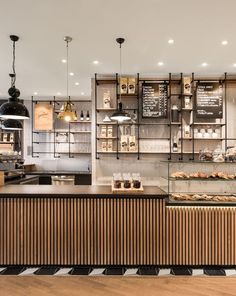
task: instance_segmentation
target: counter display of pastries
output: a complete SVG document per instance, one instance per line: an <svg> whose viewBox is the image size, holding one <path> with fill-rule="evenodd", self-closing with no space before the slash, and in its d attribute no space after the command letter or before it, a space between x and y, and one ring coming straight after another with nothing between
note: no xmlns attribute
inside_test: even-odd
<svg viewBox="0 0 236 296"><path fill-rule="evenodd" d="M235 179L236 181L236 173L232 174L230 174L223 172L213 172L208 174L203 172L196 172L188 174L184 172L180 171L179 171L171 174L171 177L175 179L213 179L217 179L233 180Z"/></svg>
<svg viewBox="0 0 236 296"><path fill-rule="evenodd" d="M177 194L171 194L171 199L178 201L205 201L222 202L236 202L236 196L232 195L219 195L201 194L192 194L181 193Z"/></svg>

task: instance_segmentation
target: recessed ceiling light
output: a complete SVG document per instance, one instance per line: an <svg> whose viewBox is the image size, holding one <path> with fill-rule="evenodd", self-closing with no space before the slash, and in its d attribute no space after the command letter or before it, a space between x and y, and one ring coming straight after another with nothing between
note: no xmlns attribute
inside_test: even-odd
<svg viewBox="0 0 236 296"><path fill-rule="evenodd" d="M69 73L70 76L74 76L74 73L72 72Z"/></svg>
<svg viewBox="0 0 236 296"><path fill-rule="evenodd" d="M100 61L97 60L93 61L94 66L95 65L98 65L100 63L98 62Z"/></svg>
<svg viewBox="0 0 236 296"><path fill-rule="evenodd" d="M227 45L228 43L228 41L226 40L224 40L220 43L223 45Z"/></svg>
<svg viewBox="0 0 236 296"><path fill-rule="evenodd" d="M163 66L164 64L164 63L160 61L159 63L158 61L158 66Z"/></svg>
<svg viewBox="0 0 236 296"><path fill-rule="evenodd" d="M86 93L82 92L81 91L81 95L84 95Z"/></svg>
<svg viewBox="0 0 236 296"><path fill-rule="evenodd" d="M208 66L209 65L205 62L204 61L201 65L204 67Z"/></svg>
<svg viewBox="0 0 236 296"><path fill-rule="evenodd" d="M75 82L75 85L78 86L79 84L79 82Z"/></svg>
<svg viewBox="0 0 236 296"><path fill-rule="evenodd" d="M174 40L173 39L169 39L168 42L170 44L174 44Z"/></svg>
<svg viewBox="0 0 236 296"><path fill-rule="evenodd" d="M61 95L61 92L57 92L57 95Z"/></svg>
<svg viewBox="0 0 236 296"><path fill-rule="evenodd" d="M62 59L61 62L63 63L67 63L67 60L66 59Z"/></svg>
<svg viewBox="0 0 236 296"><path fill-rule="evenodd" d="M236 63L234 63L233 66L236 67Z"/></svg>
<svg viewBox="0 0 236 296"><path fill-rule="evenodd" d="M38 95L38 92L34 92L34 95Z"/></svg>

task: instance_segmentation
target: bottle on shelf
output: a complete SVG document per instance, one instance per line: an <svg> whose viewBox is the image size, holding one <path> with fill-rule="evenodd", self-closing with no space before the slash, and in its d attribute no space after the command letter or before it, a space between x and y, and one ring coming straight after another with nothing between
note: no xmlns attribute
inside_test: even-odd
<svg viewBox="0 0 236 296"><path fill-rule="evenodd" d="M175 135L173 138L172 152L178 152L178 149L177 138Z"/></svg>
<svg viewBox="0 0 236 296"><path fill-rule="evenodd" d="M83 111L81 111L80 118L81 122L82 121L84 120L84 116Z"/></svg>
<svg viewBox="0 0 236 296"><path fill-rule="evenodd" d="M90 116L89 111L87 111L86 118L87 122L88 121L90 120Z"/></svg>
<svg viewBox="0 0 236 296"><path fill-rule="evenodd" d="M173 105L171 109L171 118L172 122L179 122L179 111L177 105Z"/></svg>

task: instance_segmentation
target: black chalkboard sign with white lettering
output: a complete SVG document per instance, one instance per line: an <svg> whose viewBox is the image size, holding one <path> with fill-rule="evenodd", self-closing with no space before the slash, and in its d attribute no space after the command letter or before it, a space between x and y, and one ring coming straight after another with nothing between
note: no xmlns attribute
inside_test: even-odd
<svg viewBox="0 0 236 296"><path fill-rule="evenodd" d="M165 83L144 83L142 86L142 117L145 118L165 118L167 117L168 95L168 85Z"/></svg>
<svg viewBox="0 0 236 296"><path fill-rule="evenodd" d="M222 118L223 116L223 85L217 82L199 82L197 86L196 101L196 117L201 118Z"/></svg>

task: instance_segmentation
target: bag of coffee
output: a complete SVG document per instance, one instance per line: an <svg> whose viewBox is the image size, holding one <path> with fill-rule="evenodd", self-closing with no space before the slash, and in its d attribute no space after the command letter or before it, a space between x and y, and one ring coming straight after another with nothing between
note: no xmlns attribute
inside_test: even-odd
<svg viewBox="0 0 236 296"><path fill-rule="evenodd" d="M112 152L110 151L114 151L113 150L112 140L108 140L107 143L107 151Z"/></svg>
<svg viewBox="0 0 236 296"><path fill-rule="evenodd" d="M111 107L111 96L110 91L106 91L108 92L104 92L103 95L103 107L106 109L110 109Z"/></svg>
<svg viewBox="0 0 236 296"><path fill-rule="evenodd" d="M128 79L124 77L123 76L120 80L120 93L122 94L126 94L127 93Z"/></svg>
<svg viewBox="0 0 236 296"><path fill-rule="evenodd" d="M135 90L136 82L135 78L128 78L128 93L131 94L135 94L135 93L136 88Z"/></svg>
<svg viewBox="0 0 236 296"><path fill-rule="evenodd" d="M126 135L121 135L121 142L120 140L121 148L121 152L125 152L128 151L128 136Z"/></svg>
<svg viewBox="0 0 236 296"><path fill-rule="evenodd" d="M134 136L129 136L129 151L134 152L136 151L136 137Z"/></svg>
<svg viewBox="0 0 236 296"><path fill-rule="evenodd" d="M187 95L190 95L191 93L191 78L189 77L183 77L183 93Z"/></svg>
<svg viewBox="0 0 236 296"><path fill-rule="evenodd" d="M101 129L101 135L99 135L103 138L106 138L107 136L107 127L106 126L102 126Z"/></svg>
<svg viewBox="0 0 236 296"><path fill-rule="evenodd" d="M110 138L113 136L113 127L112 126L108 126L107 129L107 137Z"/></svg>
<svg viewBox="0 0 236 296"><path fill-rule="evenodd" d="M107 150L107 143L108 142L104 141L102 143L102 152L106 152Z"/></svg>

